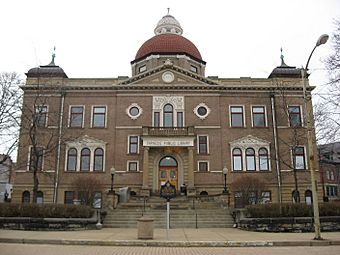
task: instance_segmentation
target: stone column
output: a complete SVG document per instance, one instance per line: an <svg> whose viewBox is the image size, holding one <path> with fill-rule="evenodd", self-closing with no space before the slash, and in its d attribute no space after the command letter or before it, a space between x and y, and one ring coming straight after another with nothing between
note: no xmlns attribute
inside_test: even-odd
<svg viewBox="0 0 340 255"><path fill-rule="evenodd" d="M143 196L149 196L150 192L148 181L149 177L149 147L144 147L143 162L143 182L141 194Z"/></svg>
<svg viewBox="0 0 340 255"><path fill-rule="evenodd" d="M194 147L188 147L188 182L187 195L190 196L195 196L196 194L195 195L194 177Z"/></svg>

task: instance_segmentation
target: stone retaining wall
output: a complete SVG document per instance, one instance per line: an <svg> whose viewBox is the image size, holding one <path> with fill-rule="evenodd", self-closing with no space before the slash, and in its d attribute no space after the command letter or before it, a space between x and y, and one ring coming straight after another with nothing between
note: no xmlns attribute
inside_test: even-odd
<svg viewBox="0 0 340 255"><path fill-rule="evenodd" d="M0 217L0 229L26 230L49 230L47 231L56 230L70 230L91 229L95 229L97 222L97 218L95 214L94 217L90 218L42 218L20 217Z"/></svg>
<svg viewBox="0 0 340 255"><path fill-rule="evenodd" d="M245 230L265 232L310 232L314 231L314 227L313 223L314 221L312 217L283 217L281 218L246 218L240 219L238 223L238 227ZM331 216L329 217L320 217L321 231L340 231L340 216Z"/></svg>

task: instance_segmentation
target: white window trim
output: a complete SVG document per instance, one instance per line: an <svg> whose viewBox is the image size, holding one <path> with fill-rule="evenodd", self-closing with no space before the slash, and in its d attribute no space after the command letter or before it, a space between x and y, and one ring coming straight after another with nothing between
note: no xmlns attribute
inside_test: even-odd
<svg viewBox="0 0 340 255"><path fill-rule="evenodd" d="M65 153L65 157L64 172L68 173L83 172L81 173L91 172L100 173L105 172L106 152L106 148L105 144L94 143L88 144L76 143L78 144L68 144L66 147ZM90 167L89 171L80 171L81 154L81 150L85 148L88 148L90 151ZM69 171L67 170L68 156L68 152L70 148L75 148L77 151L77 155L76 170L74 171ZM97 148L99 148L103 149L103 170L101 171L94 171L94 153Z"/></svg>
<svg viewBox="0 0 340 255"><path fill-rule="evenodd" d="M204 172L202 173L210 172L210 164L208 160L198 160L197 163L197 171L195 172ZM207 171L200 171L199 168L199 164L203 162L203 163L207 163Z"/></svg>
<svg viewBox="0 0 340 255"><path fill-rule="evenodd" d="M106 128L107 126L107 105L92 105L91 108L91 128ZM105 107L105 120L104 127L93 127L93 116L94 112L93 111L95 107Z"/></svg>
<svg viewBox="0 0 340 255"><path fill-rule="evenodd" d="M196 140L197 138L197 154L200 155L206 155L210 154L209 145L209 135L205 134L198 134ZM207 153L205 154L200 154L199 147L199 137L200 137L203 136L207 137Z"/></svg>
<svg viewBox="0 0 340 255"><path fill-rule="evenodd" d="M263 172L263 173L272 171L271 166L271 153L269 144L265 146L262 144L249 144L248 146L242 145L236 145L230 148L231 168L233 172ZM254 149L255 153L255 170L247 170L246 151L249 147L250 148ZM242 158L242 170L234 170L233 159L233 149L234 149L237 148L241 150ZM260 162L259 149L263 148L267 149L268 155L268 170L260 170Z"/></svg>
<svg viewBox="0 0 340 255"><path fill-rule="evenodd" d="M68 126L70 128L84 128L85 112L85 105L70 105L69 108ZM81 127L72 127L70 126L71 122L71 108L74 107L81 107L83 108L82 125ZM92 116L91 118L91 124L92 122Z"/></svg>
<svg viewBox="0 0 340 255"><path fill-rule="evenodd" d="M200 119L203 120L208 117L209 113L210 115L211 110L205 103L201 103L197 105L193 110L194 114ZM206 108L207 112L206 114L202 116L198 114L198 110L201 106L202 107Z"/></svg>
<svg viewBox="0 0 340 255"><path fill-rule="evenodd" d="M305 169L295 169L298 171L305 171L309 170L308 163L308 161L307 156L308 158L306 147L305 145L297 145L294 147L303 147L304 149L304 155L305 165ZM294 165L294 157L293 150L292 146L290 150L291 156L291 165L293 169L290 169L290 171L293 171L295 166Z"/></svg>
<svg viewBox="0 0 340 255"><path fill-rule="evenodd" d="M268 125L267 110L266 105L259 105L255 104L257 105L252 105L250 106L251 118L251 126L254 128L263 128L268 127ZM265 127L264 125L264 127L260 127L254 126L253 117L253 107L263 107L264 109Z"/></svg>
<svg viewBox="0 0 340 255"><path fill-rule="evenodd" d="M138 67L138 71L139 75L141 73L143 73L147 71L147 68L145 64Z"/></svg>
<svg viewBox="0 0 340 255"><path fill-rule="evenodd" d="M246 128L245 110L245 105L229 105L229 126L232 128ZM232 115L231 108L233 107L242 107L243 123L243 127L233 127L232 124Z"/></svg>
<svg viewBox="0 0 340 255"><path fill-rule="evenodd" d="M132 135L128 135L127 146L128 144L127 149L127 154L130 155L134 155L139 154L140 142L140 136L136 134L137 135L130 134ZM137 136L137 153L130 153L130 137L134 137L132 136Z"/></svg>
<svg viewBox="0 0 340 255"><path fill-rule="evenodd" d="M290 127L295 128L291 126L289 116L289 107L299 107L300 111L300 117L301 123L301 127L304 127L304 118L303 107L301 105L295 104L291 104L287 105L287 115L288 127Z"/></svg>
<svg viewBox="0 0 340 255"><path fill-rule="evenodd" d="M126 172L132 173L136 172L140 172L139 163L139 161L137 160L129 160L128 159L127 164ZM137 170L135 171L130 171L129 168L129 164L132 163L137 163Z"/></svg>
<svg viewBox="0 0 340 255"><path fill-rule="evenodd" d="M142 115L143 111L143 110L137 103L133 103L129 105L126 109L126 113L132 120L136 120L137 119ZM130 113L130 109L132 108L134 107L138 108L139 112L136 116L132 116Z"/></svg>
<svg viewBox="0 0 340 255"><path fill-rule="evenodd" d="M241 172L245 171L244 154L244 149L239 146L233 146L235 147L231 147L230 153L231 157L231 166L232 172ZM241 151L241 157L242 157L241 161L242 165L242 169L240 170L234 170L234 165L233 150L235 149L240 149Z"/></svg>
<svg viewBox="0 0 340 255"><path fill-rule="evenodd" d="M28 148L28 157L26 171L31 172L30 168L30 164L31 148L34 146L30 145ZM39 147L43 148L42 163L42 170L40 171L44 171L44 157L45 159L44 154L45 156L44 152L45 150L43 146L38 145L35 147Z"/></svg>
<svg viewBox="0 0 340 255"><path fill-rule="evenodd" d="M38 105L34 105L34 115L35 117L37 113L40 114L38 113L40 112L36 112L36 108L39 107L45 107L46 105L46 118L45 125L42 127L48 127L49 115L49 105L45 104L40 104L42 105L36 104Z"/></svg>
<svg viewBox="0 0 340 255"><path fill-rule="evenodd" d="M155 112L159 112L160 116L160 120L159 118L160 123L159 127L164 127L164 118L163 120L164 114L164 107L167 103L168 104L172 105L173 109L173 127L177 127L177 113L182 111L183 115L183 127L185 127L185 111L184 100L184 96L170 95L166 96L153 96L153 100L152 119L152 126L154 126L154 114Z"/></svg>

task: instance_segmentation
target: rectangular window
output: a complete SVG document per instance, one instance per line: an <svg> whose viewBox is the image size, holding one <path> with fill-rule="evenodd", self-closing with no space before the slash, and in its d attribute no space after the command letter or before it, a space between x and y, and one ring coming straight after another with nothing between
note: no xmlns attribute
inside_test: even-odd
<svg viewBox="0 0 340 255"><path fill-rule="evenodd" d="M297 127L302 126L301 115L300 106L288 106L288 110L289 122L291 127Z"/></svg>
<svg viewBox="0 0 340 255"><path fill-rule="evenodd" d="M137 136L129 136L129 154L137 154L138 152L138 143L139 137Z"/></svg>
<svg viewBox="0 0 340 255"><path fill-rule="evenodd" d="M207 161L199 161L198 164L198 171L201 172L207 172L209 168L209 162Z"/></svg>
<svg viewBox="0 0 340 255"><path fill-rule="evenodd" d="M154 127L159 127L160 125L160 112L154 112Z"/></svg>
<svg viewBox="0 0 340 255"><path fill-rule="evenodd" d="M30 155L29 170L32 171L40 171L42 170L43 160L43 148L41 147L30 147Z"/></svg>
<svg viewBox="0 0 340 255"><path fill-rule="evenodd" d="M252 109L252 113L253 127L265 127L266 125L265 108L264 106L253 106Z"/></svg>
<svg viewBox="0 0 340 255"><path fill-rule="evenodd" d="M100 209L102 206L102 193L98 191L95 191L93 194L93 202L92 204L93 208L98 209Z"/></svg>
<svg viewBox="0 0 340 255"><path fill-rule="evenodd" d="M139 67L139 73L145 72L147 70L146 65L142 65L144 66Z"/></svg>
<svg viewBox="0 0 340 255"><path fill-rule="evenodd" d="M65 191L64 194L64 204L73 204L73 202L75 195L74 191Z"/></svg>
<svg viewBox="0 0 340 255"><path fill-rule="evenodd" d="M295 169L302 170L306 169L305 158L305 151L304 147L295 147L295 151L293 151L294 163L294 165Z"/></svg>
<svg viewBox="0 0 340 255"><path fill-rule="evenodd" d="M201 154L208 154L208 137L206 136L198 136L198 153Z"/></svg>
<svg viewBox="0 0 340 255"><path fill-rule="evenodd" d="M89 191L78 191L78 200L80 200L81 205L89 205L89 204L90 200L89 202L90 196Z"/></svg>
<svg viewBox="0 0 340 255"><path fill-rule="evenodd" d="M101 128L105 127L106 111L106 107L104 106L95 106L93 107L92 122L92 127Z"/></svg>
<svg viewBox="0 0 340 255"><path fill-rule="evenodd" d="M337 197L338 195L338 193L337 186L326 186L326 193L328 197Z"/></svg>
<svg viewBox="0 0 340 255"><path fill-rule="evenodd" d="M183 112L177 112L177 127L183 127L184 126L183 121Z"/></svg>
<svg viewBox="0 0 340 255"><path fill-rule="evenodd" d="M232 106L230 107L231 121L231 127L244 127L243 112L243 107L241 106Z"/></svg>
<svg viewBox="0 0 340 255"><path fill-rule="evenodd" d="M271 192L269 191L262 191L261 194L261 203L266 204L264 203L269 203L271 200Z"/></svg>
<svg viewBox="0 0 340 255"><path fill-rule="evenodd" d="M46 127L47 123L47 117L48 107L46 106L35 106L35 118L34 116L36 126L41 127Z"/></svg>
<svg viewBox="0 0 340 255"><path fill-rule="evenodd" d="M197 73L198 71L197 67L192 65L191 64L190 70L193 72Z"/></svg>
<svg viewBox="0 0 340 255"><path fill-rule="evenodd" d="M72 127L83 127L83 118L84 110L83 106L71 106L70 113L69 126Z"/></svg>
<svg viewBox="0 0 340 255"><path fill-rule="evenodd" d="M138 161L129 161L128 164L128 171L135 172L139 171L138 170Z"/></svg>

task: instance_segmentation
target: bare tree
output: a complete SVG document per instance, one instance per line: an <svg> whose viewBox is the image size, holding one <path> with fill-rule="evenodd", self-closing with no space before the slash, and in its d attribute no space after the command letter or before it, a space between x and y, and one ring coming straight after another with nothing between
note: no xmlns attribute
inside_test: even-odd
<svg viewBox="0 0 340 255"><path fill-rule="evenodd" d="M4 72L0 74L0 134L1 154L9 156L13 153L16 149L18 138L19 124L21 105L22 94L21 90L19 86L22 85L22 81L17 73L13 72L10 73ZM0 163L6 162L7 157L1 159Z"/></svg>
<svg viewBox="0 0 340 255"><path fill-rule="evenodd" d="M239 199L243 206L251 204L256 204L262 202L263 198L263 191L265 191L266 187L265 182L256 177L251 176L247 175L247 176L240 177L231 183L231 188L234 193L236 198Z"/></svg>
<svg viewBox="0 0 340 255"><path fill-rule="evenodd" d="M81 201L81 203L90 206L93 204L96 193L96 192L100 192L101 188L101 184L99 180L96 178L92 176L82 176L74 180L73 185L78 194L78 197Z"/></svg>
<svg viewBox="0 0 340 255"><path fill-rule="evenodd" d="M305 130L302 125L303 121L301 111L302 110L298 105L289 95L289 92L285 88L283 84L277 83L277 90L279 94L279 102L278 109L281 114L281 118L288 120L289 124L289 130L287 130L286 134L279 134L278 137L279 142L284 148L279 151L279 157L278 159L280 163L292 171L294 182L294 189L293 196L294 202L299 203L300 201L298 174L299 170L306 168L306 162L297 162L296 160L298 157L299 153L306 155L305 151L301 152L302 148L301 145L306 143L306 134Z"/></svg>
<svg viewBox="0 0 340 255"><path fill-rule="evenodd" d="M59 156L57 155L61 145L65 140L64 124L62 118L62 103L64 95L62 91L60 91L59 96L50 98L49 93L50 95L49 86L36 84L32 89L24 88L25 94L23 103L21 121L21 129L19 149L25 154L23 151L28 151L29 157L28 164L27 159L23 158L18 159L18 167L28 167L29 172L32 172L33 182L33 197L32 202L36 204L39 187L39 179L48 176L51 180L51 184L56 182L55 181L57 171L48 171L51 170L56 170L58 167Z"/></svg>
<svg viewBox="0 0 340 255"><path fill-rule="evenodd" d="M315 106L314 110L316 123L317 135L319 143L327 143L336 141L340 139L340 19L335 20L335 30L331 38L332 50L331 54L326 58L325 63L326 68L328 71L328 75L329 80L328 84L324 85L322 92L318 93L315 95L318 99L318 102Z"/></svg>

